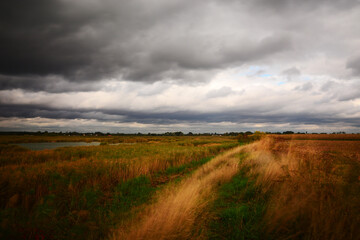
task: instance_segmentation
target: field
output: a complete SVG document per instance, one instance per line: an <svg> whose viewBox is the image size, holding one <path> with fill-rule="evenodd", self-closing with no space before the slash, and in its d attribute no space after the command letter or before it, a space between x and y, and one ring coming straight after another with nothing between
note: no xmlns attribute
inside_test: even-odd
<svg viewBox="0 0 360 240"><path fill-rule="evenodd" d="M290 136L270 136L258 142L247 146L245 150L249 155L245 162L251 168L252 174L257 176L255 184L261 188L260 196L266 196L267 200L263 218L264 231L269 238L282 239L359 239L360 233L360 146L359 135L294 135Z"/></svg>
<svg viewBox="0 0 360 240"><path fill-rule="evenodd" d="M212 157L227 149L238 145L235 138L222 137L86 137L1 136L0 157L1 175L0 173L1 239L35 239L41 237L47 239L91 239L105 238L111 229L129 217L134 209L150 199L152 194L164 184L189 172L208 161ZM22 142L53 142L55 141L100 141L103 145L94 147L71 147L52 150L32 151L10 144ZM109 145L109 143L121 143L117 145Z"/></svg>
<svg viewBox="0 0 360 240"><path fill-rule="evenodd" d="M0 239L7 239L359 239L360 233L360 135L353 134L323 135L306 134L298 135L266 135L258 133L250 137L208 136L13 136L0 136ZM37 142L52 142L67 141L101 142L101 146L67 147L50 150L33 151L13 145L14 143Z"/></svg>

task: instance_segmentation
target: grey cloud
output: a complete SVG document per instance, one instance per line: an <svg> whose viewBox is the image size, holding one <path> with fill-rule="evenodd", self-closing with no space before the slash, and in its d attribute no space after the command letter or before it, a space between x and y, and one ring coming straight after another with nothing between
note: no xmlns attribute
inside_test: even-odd
<svg viewBox="0 0 360 240"><path fill-rule="evenodd" d="M175 65L185 69L198 69L217 68L226 66L232 63L241 63L254 60L265 57L268 55L291 49L291 41L289 37L285 36L269 36L256 42L244 41L246 39L233 39L235 40L234 44L226 46L222 46L221 50L217 49L217 44L210 44L207 46L201 46L201 42L205 39L198 39L189 42L197 42L196 46L188 46L188 42L177 42L173 45L167 46L161 46L162 49L157 52L154 52L151 60L157 60Z"/></svg>
<svg viewBox="0 0 360 240"><path fill-rule="evenodd" d="M276 53L291 49L292 42L289 36L276 34L256 40L250 36L234 36L227 34L223 36L219 28L208 34L201 34L202 25L198 22L199 14L206 16L206 9L211 7L211 2L174 0L170 1L122 1L108 0L103 2L95 1L27 0L23 1L15 0L0 2L0 74L8 79L0 84L1 89L21 88L29 90L58 91L52 80L54 76L68 82L89 82L107 78L116 78L134 81L147 81L152 82L169 79L192 82L209 80L204 72L262 59ZM213 0L220 5L224 4Z"/></svg>
<svg viewBox="0 0 360 240"><path fill-rule="evenodd" d="M103 82L83 82L85 81L77 82L70 82L62 77L55 75L43 76L45 77L28 75L26 76L8 76L0 75L0 89L4 90L19 89L23 89L31 91L39 91L39 90L48 92L52 93L69 92L76 92L93 91L98 90L102 88L101 83Z"/></svg>
<svg viewBox="0 0 360 240"><path fill-rule="evenodd" d="M360 84L355 80L351 81L346 81L346 82L342 84L337 82L332 81L328 81L321 86L320 90L327 93L331 95L333 99L335 99L339 101L347 101L354 100L360 98Z"/></svg>
<svg viewBox="0 0 360 240"><path fill-rule="evenodd" d="M347 61L346 67L352 71L353 75L358 76L360 77L360 56L356 57L355 57Z"/></svg>
<svg viewBox="0 0 360 240"><path fill-rule="evenodd" d="M160 94L171 86L168 85L164 85L166 84L160 86L155 84L150 84L144 89L142 89L138 91L138 96L151 96Z"/></svg>
<svg viewBox="0 0 360 240"><path fill-rule="evenodd" d="M269 55L284 51L291 50L292 46L292 42L290 37L285 35L276 35L272 36L266 37L262 39L255 45L252 44L248 45L244 44L240 44L240 52L233 49L225 49L224 52L228 54L227 59L236 62L243 62L261 59ZM239 49L239 46L235 47Z"/></svg>
<svg viewBox="0 0 360 240"><path fill-rule="evenodd" d="M343 94L340 95L342 96L339 96L338 100L341 101L346 101L358 99L360 98L360 91L358 90L354 90Z"/></svg>
<svg viewBox="0 0 360 240"><path fill-rule="evenodd" d="M322 85L320 89L321 91L325 92L333 90L334 88L338 86L338 84L336 82L332 81L328 81Z"/></svg>
<svg viewBox="0 0 360 240"><path fill-rule="evenodd" d="M292 68L287 69L282 72L283 75L290 76L296 76L301 75L300 69L299 71L296 67L292 67Z"/></svg>
<svg viewBox="0 0 360 240"><path fill-rule="evenodd" d="M359 4L358 0L341 0L337 1L337 0L333 1L329 0L305 0L301 1L293 0L256 0L254 1L250 1L249 5L254 8L265 10L269 10L277 12L277 13L282 12L294 12L307 10L308 11L313 11L319 8L326 9L330 9L343 10L348 9L358 4Z"/></svg>
<svg viewBox="0 0 360 240"><path fill-rule="evenodd" d="M89 65L90 58L101 45L95 39L90 39L85 33L86 27L95 22L97 17L86 12L68 13L69 9L64 2L51 0L36 0L32 1L28 0L22 1L14 0L16 1L1 1L0 6L0 43L2 55L0 59L0 72L5 75L41 75L56 74L74 77L81 74L80 70Z"/></svg>
<svg viewBox="0 0 360 240"><path fill-rule="evenodd" d="M205 95L209 98L211 98L224 97L229 95L235 93L230 87L223 87L219 89L215 89L210 91Z"/></svg>
<svg viewBox="0 0 360 240"><path fill-rule="evenodd" d="M165 124L188 123L218 123L222 122L247 123L255 123L280 124L285 122L289 122L294 125L301 124L315 124L320 125L333 124L342 122L350 126L359 127L360 118L343 118L335 116L330 113L326 114L296 113L280 113L272 114L255 112L251 110L233 111L225 110L212 113L201 113L190 111L176 111L172 112L164 111L155 113L147 111L134 111L113 109L59 109L47 107L43 105L0 105L0 117L21 117L28 118L39 117L57 119L94 119L102 121L135 122L149 124Z"/></svg>
<svg viewBox="0 0 360 240"><path fill-rule="evenodd" d="M231 45L223 46L220 52L217 42L207 45L200 44L205 40L200 37L171 40L168 42L155 47L149 56L143 56L130 66L125 73L124 77L131 80L155 81L161 79L172 79L179 80L183 79L190 80L203 80L198 77L192 78L191 76L195 73L228 67L232 65L241 65L243 63L265 58L270 55L291 49L291 39L287 36L271 36L262 39L256 42L246 41L239 39Z"/></svg>
<svg viewBox="0 0 360 240"><path fill-rule="evenodd" d="M121 75L133 70L141 76L141 71L146 71L147 67L159 72L165 70L159 65L150 66L140 66L146 54L146 42L150 40L144 34L145 30L156 25L187 8L190 4L184 4L180 1L116 1L112 0L102 1L83 1L37 0L32 1L28 0L22 1L1 1L0 6L0 43L2 55L0 59L0 71L1 75L34 76L58 75L72 81L86 81ZM133 46L133 42L143 42L142 46Z"/></svg>
<svg viewBox="0 0 360 240"><path fill-rule="evenodd" d="M139 81L153 82L170 79L183 82L206 81L210 78L208 72L229 67L276 57L276 54L295 49L296 43L292 33L280 24L273 25L269 32L264 26L262 32L254 35L242 33L237 17L238 11L232 6L239 5L244 13L244 6L255 6L250 14L246 13L254 28L261 29L263 19L273 14L260 12L262 8L296 10L303 11L301 6L309 6L316 7L324 5L337 7L342 6L351 6L355 1L313 1L257 0L250 4L246 1L190 1L170 0L152 1L136 0L132 1L100 0L89 1L35 0L0 1L0 74L7 77L9 83L0 85L1 89L21 88L32 90L57 91L51 89L52 80L47 76L55 76L69 82L83 82L87 83L101 79L112 78ZM235 16L232 20L223 23L210 15L217 12L221 15ZM43 85L37 80L20 83L20 80L14 80L14 76L19 77L45 80ZM224 30L229 25L233 31ZM211 18L212 24L205 22ZM298 20L289 19L290 22ZM349 62L349 67L354 66Z"/></svg>
<svg viewBox="0 0 360 240"><path fill-rule="evenodd" d="M300 69L299 71L296 67L292 67L292 68L287 69L282 72L282 75L286 76L287 80L290 81L294 80L295 79L299 76L301 75Z"/></svg>
<svg viewBox="0 0 360 240"><path fill-rule="evenodd" d="M308 91L312 89L313 88L313 84L309 82L305 83L303 85L295 87L294 90L303 91Z"/></svg>
<svg viewBox="0 0 360 240"><path fill-rule="evenodd" d="M255 77L260 76L267 73L266 72L266 71L261 69L259 71L258 69L255 73L251 74L250 75L250 76Z"/></svg>
<svg viewBox="0 0 360 240"><path fill-rule="evenodd" d="M339 89L337 93L338 99L340 101L345 101L354 100L360 98L360 84L353 84L351 88Z"/></svg>
<svg viewBox="0 0 360 240"><path fill-rule="evenodd" d="M36 0L32 1L28 0L22 1L1 1L0 6L0 43L2 55L0 59L0 73L4 75L33 76L59 75L71 81L87 81L112 76L130 63L132 54L120 48L115 52L108 53L106 49L114 42L129 42L138 29L145 27L155 21L145 21L152 17L144 14L144 7L141 8L142 1L134 1L130 3L126 1L114 1L110 0L105 2L95 1L90 2L84 1ZM132 13L137 11L141 15L137 20Z"/></svg>
<svg viewBox="0 0 360 240"><path fill-rule="evenodd" d="M277 89L276 94L285 97L280 99L270 89L261 100L251 101L251 93L243 96L247 106L242 109L226 109L225 104L214 113L208 112L177 111L168 105L169 111L155 107L147 111L132 111L128 109L78 109L70 98L64 106L74 105L73 110L42 105L12 105L0 103L0 117L41 117L55 119L96 119L100 121L113 121L164 124L189 122L203 123L236 122L310 124L330 124L343 122L358 127L359 118L337 118L336 115L347 114L354 116L359 113L354 106L343 101L358 99L360 86L355 82L360 75L360 56L348 59L358 47L359 32L356 27L359 20L359 0L331 0L259 0L249 1L241 0L211 1L191 0L75 0L5 0L0 2L0 90L22 89L26 92L46 91L52 93L102 90L106 92L119 90L134 93L130 96L149 96L160 94L174 84L200 85L210 80L220 81L223 73L226 87L209 91L206 96L214 102L221 97L240 93L232 90L226 78L232 78L230 82L236 81L236 88L259 87L270 88L275 81L283 81L284 76L293 82ZM295 113L286 105L289 94L287 86L294 86L296 91L312 91L319 86L320 92L316 92L327 109L320 109L318 102L311 102L312 98L299 100L298 105L308 104L309 112ZM246 69L264 69L271 74L271 79L258 79L246 74ZM354 76L346 81L338 78L347 74L342 63L346 63L346 67ZM312 77L312 82L299 82L302 72ZM108 84L108 79L133 82ZM36 92L25 96L35 96L37 102L42 100ZM148 83L148 88L138 86L144 82ZM140 109L138 105L130 109ZM271 103L272 98L279 99ZM327 79L331 80L321 85Z"/></svg>

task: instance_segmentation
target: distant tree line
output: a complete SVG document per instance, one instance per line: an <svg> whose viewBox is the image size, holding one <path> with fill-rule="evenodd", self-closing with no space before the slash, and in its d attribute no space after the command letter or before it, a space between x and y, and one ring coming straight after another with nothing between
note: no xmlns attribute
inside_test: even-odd
<svg viewBox="0 0 360 240"><path fill-rule="evenodd" d="M39 131L35 132L25 131L17 131L9 132L2 131L4 132L0 132L0 135L25 135L58 136L237 136L242 135L240 136L251 135L255 133L250 131L241 132L237 132L215 133L217 132L211 133L191 133L193 132L184 133L180 131L173 132L157 133L111 133L109 132L105 133L97 131L98 132L91 132L83 133L74 131L68 132L57 132ZM302 132L285 131L281 132L264 132L267 134L285 134L283 135L290 134L329 134L327 133L314 133ZM347 134L343 130L338 132L334 132L331 134Z"/></svg>

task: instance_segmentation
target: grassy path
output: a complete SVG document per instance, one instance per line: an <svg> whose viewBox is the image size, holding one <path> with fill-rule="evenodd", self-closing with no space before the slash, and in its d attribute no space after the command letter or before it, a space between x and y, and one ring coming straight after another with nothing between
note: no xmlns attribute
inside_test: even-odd
<svg viewBox="0 0 360 240"><path fill-rule="evenodd" d="M157 202L149 206L141 216L141 220L135 221L128 226L125 230L122 228L115 231L110 239L178 239L201 238L201 227L195 228L202 225L206 218L205 208L214 198L214 189L231 179L237 173L238 169L239 158L236 155L241 151L242 147L240 146L226 152L216 157L198 169L188 178L184 179L181 183L170 188L166 188L159 196Z"/></svg>

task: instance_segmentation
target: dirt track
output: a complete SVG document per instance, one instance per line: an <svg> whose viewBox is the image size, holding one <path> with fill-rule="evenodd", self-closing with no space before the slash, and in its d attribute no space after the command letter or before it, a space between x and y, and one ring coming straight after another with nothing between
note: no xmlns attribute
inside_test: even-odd
<svg viewBox="0 0 360 240"><path fill-rule="evenodd" d="M185 179L178 185L174 185L174 187L165 189L160 195L156 203L148 207L141 217L140 221L134 222L125 230L120 228L114 232L111 239L145 239L149 240L154 239L195 239L201 236L201 229L195 229L194 226L199 226L206 216L204 210L208 203L212 200L214 189L223 183L230 180L236 173L238 169L239 158L235 155L241 151L242 147L237 147L216 157L197 170L189 177Z"/></svg>

